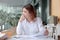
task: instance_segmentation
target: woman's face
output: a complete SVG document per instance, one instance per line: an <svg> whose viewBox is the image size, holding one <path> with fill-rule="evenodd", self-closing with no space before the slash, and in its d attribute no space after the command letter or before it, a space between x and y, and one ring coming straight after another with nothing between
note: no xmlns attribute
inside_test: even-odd
<svg viewBox="0 0 60 40"><path fill-rule="evenodd" d="M27 9L23 8L23 14L25 18L29 18L30 16L29 11Z"/></svg>

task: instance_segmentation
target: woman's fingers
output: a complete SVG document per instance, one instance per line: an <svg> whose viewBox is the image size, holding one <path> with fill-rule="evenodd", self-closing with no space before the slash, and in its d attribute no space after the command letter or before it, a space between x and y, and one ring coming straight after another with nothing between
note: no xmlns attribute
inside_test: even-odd
<svg viewBox="0 0 60 40"><path fill-rule="evenodd" d="M47 29L46 30L44 33L44 34L46 37L49 33Z"/></svg>
<svg viewBox="0 0 60 40"><path fill-rule="evenodd" d="M21 22L26 18L22 15L21 16L19 20Z"/></svg>

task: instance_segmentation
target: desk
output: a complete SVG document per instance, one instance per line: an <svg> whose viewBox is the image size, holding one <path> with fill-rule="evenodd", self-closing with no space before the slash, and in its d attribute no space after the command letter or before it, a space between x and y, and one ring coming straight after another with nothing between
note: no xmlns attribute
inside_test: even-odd
<svg viewBox="0 0 60 40"><path fill-rule="evenodd" d="M16 38L16 36L14 36L11 38L7 40L54 40L54 39L50 37L46 38L42 37L37 38L39 37L20 37L19 34Z"/></svg>

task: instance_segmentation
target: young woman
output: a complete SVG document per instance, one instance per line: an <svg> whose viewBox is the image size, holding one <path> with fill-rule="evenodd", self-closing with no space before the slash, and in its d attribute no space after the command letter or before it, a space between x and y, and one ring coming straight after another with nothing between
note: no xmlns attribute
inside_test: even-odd
<svg viewBox="0 0 60 40"><path fill-rule="evenodd" d="M18 23L16 31L17 35L22 35L26 36L30 37L28 36L33 37L41 35L45 35L44 36L48 35L48 31L43 27L41 18L36 16L36 13L33 6L30 4L28 4L23 7L23 12L21 17Z"/></svg>

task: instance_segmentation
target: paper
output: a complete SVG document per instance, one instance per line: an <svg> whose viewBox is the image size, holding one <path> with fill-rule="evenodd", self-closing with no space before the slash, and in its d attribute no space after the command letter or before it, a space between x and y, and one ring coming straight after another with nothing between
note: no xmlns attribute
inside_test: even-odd
<svg viewBox="0 0 60 40"><path fill-rule="evenodd" d="M4 34L6 33L1 33L0 31L0 38L6 35Z"/></svg>
<svg viewBox="0 0 60 40"><path fill-rule="evenodd" d="M51 37L47 37L49 38L43 37L22 37L18 35L16 35L9 39L10 40L55 40Z"/></svg>

